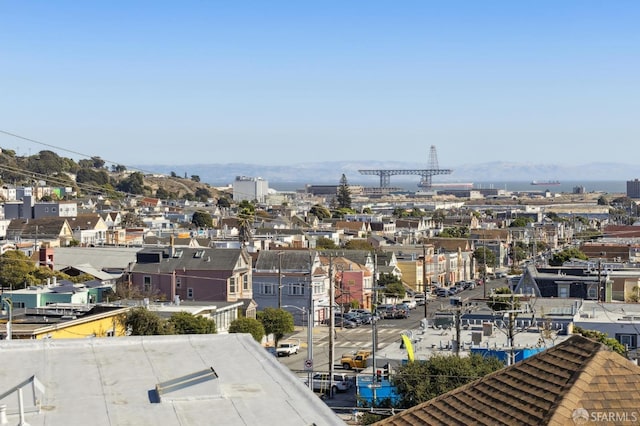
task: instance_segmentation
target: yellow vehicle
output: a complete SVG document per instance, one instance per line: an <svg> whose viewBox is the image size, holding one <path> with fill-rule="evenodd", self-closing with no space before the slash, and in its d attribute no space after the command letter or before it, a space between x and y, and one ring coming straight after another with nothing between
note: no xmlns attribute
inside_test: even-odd
<svg viewBox="0 0 640 426"><path fill-rule="evenodd" d="M343 354L340 362L344 369L348 370L355 369L359 370L363 369L367 367L367 360L371 353L372 352L362 350L352 354Z"/></svg>

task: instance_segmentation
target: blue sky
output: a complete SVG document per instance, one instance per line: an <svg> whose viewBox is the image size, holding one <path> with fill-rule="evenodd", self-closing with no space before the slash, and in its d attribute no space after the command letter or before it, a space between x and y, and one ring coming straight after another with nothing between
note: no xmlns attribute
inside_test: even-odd
<svg viewBox="0 0 640 426"><path fill-rule="evenodd" d="M90 1L7 1L0 4L0 129L69 151L51 150L78 160L78 152L126 165L157 164L247 163L275 165L340 160L382 160L427 163L430 145L436 145L440 167L496 161L579 164L603 161L634 163L640 160L640 2L636 1L370 1L223 1ZM0 133L0 146L27 155L49 148Z"/></svg>

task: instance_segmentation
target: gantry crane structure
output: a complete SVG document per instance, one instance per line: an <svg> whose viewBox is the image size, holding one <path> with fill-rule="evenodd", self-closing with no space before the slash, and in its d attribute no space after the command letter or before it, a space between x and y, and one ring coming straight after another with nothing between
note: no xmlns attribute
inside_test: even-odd
<svg viewBox="0 0 640 426"><path fill-rule="evenodd" d="M383 169L359 170L359 173L363 175L378 175L380 179L380 188L386 188L390 187L390 177L394 175L418 175L422 177L418 186L427 189L432 189L432 177L436 175L444 175L453 173L451 169L439 169L436 148L433 144L430 148L428 168L426 169Z"/></svg>

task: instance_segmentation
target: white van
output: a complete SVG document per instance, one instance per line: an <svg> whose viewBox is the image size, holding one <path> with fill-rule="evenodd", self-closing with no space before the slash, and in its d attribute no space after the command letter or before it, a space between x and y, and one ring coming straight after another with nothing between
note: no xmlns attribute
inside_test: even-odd
<svg viewBox="0 0 640 426"><path fill-rule="evenodd" d="M330 375L327 373L315 373L313 376L313 390L326 393L331 389L333 393L348 391L353 385L353 381L344 373L334 373L331 383L329 379Z"/></svg>

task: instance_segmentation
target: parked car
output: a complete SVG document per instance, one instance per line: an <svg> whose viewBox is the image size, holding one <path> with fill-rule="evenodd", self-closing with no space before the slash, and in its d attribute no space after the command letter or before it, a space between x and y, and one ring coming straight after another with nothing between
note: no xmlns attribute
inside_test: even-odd
<svg viewBox="0 0 640 426"><path fill-rule="evenodd" d="M395 318L394 317L394 305L390 304L382 304L377 307L376 312L377 316L381 319Z"/></svg>
<svg viewBox="0 0 640 426"><path fill-rule="evenodd" d="M276 353L278 357L283 356L289 356L293 354L298 354L300 346L300 342L289 341L285 341L279 343L276 349Z"/></svg>
<svg viewBox="0 0 640 426"><path fill-rule="evenodd" d="M371 355L371 351L362 350L352 354L347 353L342 355L340 362L344 369L348 370L355 369L361 370L367 367L367 358Z"/></svg>
<svg viewBox="0 0 640 426"><path fill-rule="evenodd" d="M363 324L363 320L360 316L359 314L350 311L342 315L344 319L351 321L359 325Z"/></svg>
<svg viewBox="0 0 640 426"><path fill-rule="evenodd" d="M449 289L444 287L441 287L436 290L436 295L439 297L445 297L449 295Z"/></svg>
<svg viewBox="0 0 640 426"><path fill-rule="evenodd" d="M414 300L416 301L416 305L419 306L424 305L424 304L428 298L428 295L426 298L424 293L416 293L414 296Z"/></svg>
<svg viewBox="0 0 640 426"><path fill-rule="evenodd" d="M406 299L402 301L402 305L403 304L407 305L409 309L415 309L417 308L417 304L416 300L412 299Z"/></svg>
<svg viewBox="0 0 640 426"><path fill-rule="evenodd" d="M407 304L403 303L401 303L394 306L394 318L402 319L404 318L408 318L410 315L410 309Z"/></svg>
<svg viewBox="0 0 640 426"><path fill-rule="evenodd" d="M335 327L353 328L357 327L357 324L353 321L351 321L342 317L342 314L337 313L339 314L334 315L335 319L334 323ZM324 318L326 319L322 320L322 324L327 325L331 324L330 323L329 318Z"/></svg>
<svg viewBox="0 0 640 426"><path fill-rule="evenodd" d="M313 390L324 393L328 393L330 389L334 393L347 391L353 386L353 382L345 373L334 373L333 380L330 380L330 375L327 373L315 373L312 378ZM304 382L308 385L308 381Z"/></svg>

